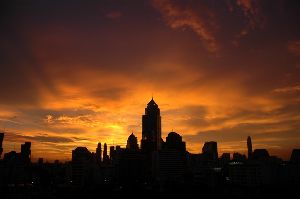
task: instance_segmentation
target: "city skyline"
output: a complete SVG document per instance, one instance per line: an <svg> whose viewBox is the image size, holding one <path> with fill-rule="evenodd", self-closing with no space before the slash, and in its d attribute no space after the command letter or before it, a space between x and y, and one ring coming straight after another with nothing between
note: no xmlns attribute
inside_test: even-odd
<svg viewBox="0 0 300 199"><path fill-rule="evenodd" d="M133 132L137 136L139 147L142 136L141 116L152 95L161 108L161 135L164 141L170 131L178 132L185 141L187 150L192 153L200 153L203 145L207 141L217 141L219 154L226 152L240 152L247 155L247 137L251 136L253 148L266 148L272 154L289 160L292 149L300 147L300 31L298 23L300 6L298 1L206 0L202 1L184 0L133 0L129 3L115 0L91 2L76 0L71 3L65 0L57 2L45 0L16 3L9 1L1 2L0 58L0 132L5 132L3 144L3 154L13 150L20 151L19 145L30 140L33 160L43 157L50 160L70 160L72 150L78 146L84 146L94 152L99 142L108 144L108 150L111 145L121 145L125 147L128 136Z"/></svg>
<svg viewBox="0 0 300 199"><path fill-rule="evenodd" d="M133 131L131 133L125 143L126 144L111 143L101 142L101 140L98 140L97 147L91 149L86 147L85 145L77 145L73 148L87 148L87 150L93 152L98 157L104 161L108 161L111 157L111 148L114 152L116 146L117 147L130 149L132 138L136 144L136 149L142 151L146 154L151 154L155 151L161 150L161 146L165 144L168 139L169 135L175 134L181 137L177 132L173 131L168 132L165 141L161 136L161 122L160 109L158 105L154 100L153 95L152 98L147 104L147 106L145 109L145 115L142 115L142 135L140 141L135 135ZM233 150L235 151L224 151L220 150L220 154L218 155L217 141L213 140L203 140L203 146L202 151L200 150L193 153L195 154L199 154L203 153L207 150L214 150L217 152L213 157L214 160L221 158L223 154L231 154L228 156L234 159L235 155L233 154L240 154L241 151ZM46 161L71 161L72 156L66 159L50 159L46 156L36 157L33 156L34 152L32 154L30 150L29 154L30 160L34 162L39 162L41 158ZM247 156L248 158L252 156L252 152L253 150L252 145L251 136L248 136L246 142L246 146L247 153L243 151L243 155ZM1 153L5 154L11 151L7 150L3 150L3 140L5 132L1 133ZM27 140L25 144L21 144L20 152L22 149L23 145L29 144L29 150L31 147L31 140ZM283 158L290 161L292 152L286 157L278 157L279 158ZM103 157L102 152L101 143L104 143ZM184 143L184 150L191 154L191 151L185 149L185 141ZM12 151L19 152L19 150L14 149ZM269 149L264 149L258 148L258 150L267 150ZM272 156L277 157L275 154L271 154ZM291 152L296 149L292 148Z"/></svg>

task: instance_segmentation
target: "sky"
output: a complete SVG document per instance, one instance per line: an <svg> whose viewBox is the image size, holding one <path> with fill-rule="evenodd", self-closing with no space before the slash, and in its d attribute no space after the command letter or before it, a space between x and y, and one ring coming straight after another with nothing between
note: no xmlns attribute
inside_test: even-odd
<svg viewBox="0 0 300 199"><path fill-rule="evenodd" d="M153 96L161 111L162 121L162 136L164 140L169 132L175 131L183 137L189 152L200 154L205 141L217 141L219 154L226 152L235 152L246 153L246 138L251 135L253 148L267 148L270 154L289 159L293 148L300 148L300 2L291 0L125 0L72 1L64 0L56 1L48 0L10 1L6 0L0 3L0 130L5 133L3 145L4 153L14 150L20 152L20 144L26 141L32 141L32 159L43 158L50 161L57 159L64 161L71 159L72 150L79 146L85 146L94 153L98 142L125 147L128 136L133 132L140 142L141 136L141 119L147 104Z"/></svg>

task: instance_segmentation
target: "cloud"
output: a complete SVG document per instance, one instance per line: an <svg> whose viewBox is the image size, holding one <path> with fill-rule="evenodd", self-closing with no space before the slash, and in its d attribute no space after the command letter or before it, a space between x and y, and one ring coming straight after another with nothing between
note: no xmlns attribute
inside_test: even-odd
<svg viewBox="0 0 300 199"><path fill-rule="evenodd" d="M248 34L250 30L254 30L258 28L262 28L264 25L264 16L263 16L259 2L260 1L250 0L236 0L236 2L237 6L241 9L244 15L247 19L248 20L248 24L246 26L239 34L240 37L244 36Z"/></svg>
<svg viewBox="0 0 300 199"><path fill-rule="evenodd" d="M279 88L274 89L273 92L276 93L289 93L300 92L300 85L295 85L297 86L291 86Z"/></svg>
<svg viewBox="0 0 300 199"><path fill-rule="evenodd" d="M246 148L245 140L249 134L254 137L256 143L255 147L262 147L270 149L273 152L282 157L287 158L288 153L282 154L279 150L275 151L274 149L281 149L290 150L299 147L294 141L292 145L288 140L299 140L298 134L300 130L299 120L300 116L299 112L300 108L299 104L298 104L284 106L271 110L239 109L235 108L230 112L224 112L225 114L212 117L210 108L206 106L205 111L189 113L187 118L183 113L177 115L174 111L172 116L176 115L174 123L176 124L177 129L180 129L179 133L183 132L183 137L188 144L186 145L191 152L200 152L201 146L204 142L213 140L219 143L220 152L231 152L238 151L243 152ZM288 143L282 143L284 139ZM182 110L185 110L184 106Z"/></svg>
<svg viewBox="0 0 300 199"><path fill-rule="evenodd" d="M28 139L29 140L34 140L40 142L48 142L59 143L74 142L73 139L68 138L64 137L60 137L54 136L42 135L44 136L25 136L24 138Z"/></svg>
<svg viewBox="0 0 300 199"><path fill-rule="evenodd" d="M235 19L240 19L239 23L242 23L242 25L239 25L238 33L236 34L234 39L231 43L235 46L239 46L239 39L246 36L247 35L252 31L259 29L261 29L265 27L266 19L264 18L266 18L262 10L262 2L258 0L225 0L226 5L228 10L230 14L236 16L234 17L238 17Z"/></svg>
<svg viewBox="0 0 300 199"><path fill-rule="evenodd" d="M57 124L79 126L93 127L99 124L99 122L94 120L92 116L90 115L86 115L72 116L62 115L55 118L52 117L52 118L49 124L48 120L49 114L46 119L49 125L50 124Z"/></svg>
<svg viewBox="0 0 300 199"><path fill-rule="evenodd" d="M67 143L74 142L74 140L70 138L56 136L52 136L47 134L30 136L26 135L22 135L21 133L11 132L5 132L5 141L23 142L28 141L44 142L61 143Z"/></svg>
<svg viewBox="0 0 300 199"><path fill-rule="evenodd" d="M153 4L156 9L159 10L168 26L174 29L181 29L188 28L197 34L202 41L208 51L213 52L218 51L219 47L213 32L216 28L213 24L208 21L213 19L213 14L208 11L202 10L202 12L206 14L206 17L202 17L194 10L189 6L184 7L170 0L153 0Z"/></svg>

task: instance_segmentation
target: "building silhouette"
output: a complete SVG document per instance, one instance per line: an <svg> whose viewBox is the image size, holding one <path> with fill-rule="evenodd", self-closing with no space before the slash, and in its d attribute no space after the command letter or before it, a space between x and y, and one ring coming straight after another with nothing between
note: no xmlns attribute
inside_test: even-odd
<svg viewBox="0 0 300 199"><path fill-rule="evenodd" d="M230 153L223 153L220 158L220 161L221 165L225 165L229 163L230 161Z"/></svg>
<svg viewBox="0 0 300 199"><path fill-rule="evenodd" d="M30 163L31 159L31 142L25 142L25 143L21 145L21 158L23 159L24 163L28 163L26 164Z"/></svg>
<svg viewBox="0 0 300 199"><path fill-rule="evenodd" d="M103 161L104 163L108 163L109 162L109 158L107 150L107 145L108 144L104 143L103 156Z"/></svg>
<svg viewBox="0 0 300 199"><path fill-rule="evenodd" d="M290 159L290 162L293 163L300 164L300 149L293 149Z"/></svg>
<svg viewBox="0 0 300 199"><path fill-rule="evenodd" d="M255 160L265 160L269 159L270 156L268 151L265 149L255 149L252 155L252 158Z"/></svg>
<svg viewBox="0 0 300 199"><path fill-rule="evenodd" d="M102 161L102 153L101 142L99 142L96 149L96 159L97 163L101 163Z"/></svg>
<svg viewBox="0 0 300 199"><path fill-rule="evenodd" d="M185 142L182 141L182 135L181 137L178 133L174 132L170 132L166 138L165 147L165 148L174 149L180 152L181 153L185 153L186 151L186 146Z"/></svg>
<svg viewBox="0 0 300 199"><path fill-rule="evenodd" d="M40 165L44 164L44 158L38 158L38 164Z"/></svg>
<svg viewBox="0 0 300 199"><path fill-rule="evenodd" d="M133 151L137 151L139 150L137 138L133 133L128 137L127 142L126 148L129 150Z"/></svg>
<svg viewBox="0 0 300 199"><path fill-rule="evenodd" d="M110 146L110 160L111 162L115 160L116 155L116 151L114 146Z"/></svg>
<svg viewBox="0 0 300 199"><path fill-rule="evenodd" d="M160 149L161 149L161 121L160 110L155 102L152 98L145 109L145 113L142 117L142 138L141 145L142 151L146 152L147 153L151 153Z"/></svg>
<svg viewBox="0 0 300 199"><path fill-rule="evenodd" d="M202 152L205 157L205 158L209 159L207 160L215 161L219 158L218 157L217 142L213 141L209 141L211 142L205 142L205 143L202 149Z"/></svg>
<svg viewBox="0 0 300 199"><path fill-rule="evenodd" d="M115 160L113 164L115 168L115 174L117 177L118 182L120 183L122 187L125 187L130 190L135 191L133 186L137 186L140 182L145 182L145 156L138 148L135 142L136 137L132 134L131 134L128 139L129 143L126 147L125 149L119 147L116 149L116 153ZM130 141L134 141L131 144Z"/></svg>
<svg viewBox="0 0 300 199"><path fill-rule="evenodd" d="M200 193L204 196L222 196L219 198L251 198L259 196L270 198L278 196L285 198L287 194L297 193L300 182L300 149L293 150L289 161L285 161L275 156L270 156L266 149L255 149L252 153L252 143L250 135L247 139L248 158L242 153L233 153L233 158L230 157L230 153L224 153L218 159L218 150L216 141L205 142L202 149L199 153L189 153L186 149L186 145L181 135L175 132L170 132L163 143L161 136L160 110L153 99L148 103L143 120L143 125L140 149L137 138L132 132L128 137L126 148L110 145L109 157L106 142L102 150L101 142L98 143L95 152L91 152L85 147L78 147L72 150L72 160L66 163L57 161L50 163L41 158L36 162L31 162L31 142L26 142L21 145L21 152L12 151L4 154L4 158L0 160L0 193L18 194L28 198L34 193L38 198L49 194L49 198L54 198L62 196L71 197L88 197L97 194L108 194L131 197L135 195L142 196L146 194L162 196L166 193L170 196L181 192L185 195L191 193L196 194ZM4 137L3 132L0 136L1 145ZM12 195L7 198L19 198Z"/></svg>
<svg viewBox="0 0 300 199"><path fill-rule="evenodd" d="M246 159L246 155L236 152L234 152L233 155L233 161L238 162L245 162L247 158Z"/></svg>
<svg viewBox="0 0 300 199"><path fill-rule="evenodd" d="M92 155L90 151L85 147L77 147L76 149L72 151L72 181L73 185L78 186L83 186L88 183L89 179L89 171L90 163L92 159Z"/></svg>
<svg viewBox="0 0 300 199"><path fill-rule="evenodd" d="M4 133L0 133L0 159L3 152L3 147L2 146L4 137Z"/></svg>
<svg viewBox="0 0 300 199"><path fill-rule="evenodd" d="M247 141L248 156L248 159L250 159L252 155L252 143L251 138L252 137L248 136Z"/></svg>
<svg viewBox="0 0 300 199"><path fill-rule="evenodd" d="M182 137L178 133L174 132L170 132L166 138L166 142L164 146L161 150L154 152L153 157L153 176L158 182L162 186L169 186L175 183L182 183L184 180L184 174L186 170L186 151L185 142L182 141Z"/></svg>

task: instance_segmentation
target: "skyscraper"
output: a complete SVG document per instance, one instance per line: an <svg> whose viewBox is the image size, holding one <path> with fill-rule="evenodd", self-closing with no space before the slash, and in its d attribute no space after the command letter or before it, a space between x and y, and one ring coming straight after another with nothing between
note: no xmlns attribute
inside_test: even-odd
<svg viewBox="0 0 300 199"><path fill-rule="evenodd" d="M23 144L21 144L21 154L22 160L26 163L30 163L31 159L31 142L26 142Z"/></svg>
<svg viewBox="0 0 300 199"><path fill-rule="evenodd" d="M4 137L4 133L0 133L0 159L3 151L3 149L2 145Z"/></svg>
<svg viewBox="0 0 300 199"><path fill-rule="evenodd" d="M251 158L252 154L252 143L251 138L252 137L248 136L247 141L248 155L248 159Z"/></svg>
<svg viewBox="0 0 300 199"><path fill-rule="evenodd" d="M104 143L103 157L103 162L108 163L109 161L109 157L107 151L107 145L108 144Z"/></svg>
<svg viewBox="0 0 300 199"><path fill-rule="evenodd" d="M161 121L160 110L155 102L152 97L150 102L147 104L147 108L145 108L145 115L142 116L142 136L141 147L144 152L151 153L151 152L159 150L161 147Z"/></svg>
<svg viewBox="0 0 300 199"><path fill-rule="evenodd" d="M111 162L115 160L116 153L115 148L114 146L110 146L110 158Z"/></svg>
<svg viewBox="0 0 300 199"><path fill-rule="evenodd" d="M99 142L97 146L96 153L96 159L99 164L102 160L102 152L101 143Z"/></svg>

